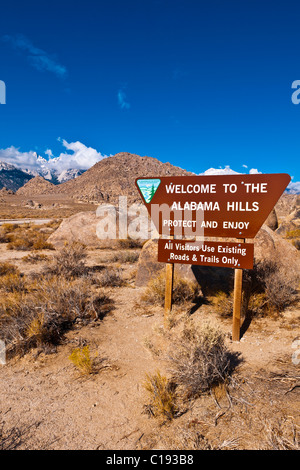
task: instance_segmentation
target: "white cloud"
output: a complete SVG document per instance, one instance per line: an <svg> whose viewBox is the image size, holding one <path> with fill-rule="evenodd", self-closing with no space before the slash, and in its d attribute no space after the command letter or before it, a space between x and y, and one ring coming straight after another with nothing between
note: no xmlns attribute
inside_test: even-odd
<svg viewBox="0 0 300 470"><path fill-rule="evenodd" d="M74 169L86 170L107 156L90 147L88 147L79 141L69 143L63 139L58 139L66 149L66 152L62 152L58 157L54 157L51 149L47 149L45 153L48 157L48 159L41 157L34 151L22 152L17 148L13 146L5 149L0 149L0 160L11 164L18 168L27 170L31 172L38 172L42 169L48 169L57 172L62 172L63 170Z"/></svg>
<svg viewBox="0 0 300 470"><path fill-rule="evenodd" d="M73 153L61 153L59 157L55 158L49 160L49 165L55 169L64 170L72 168L73 169L77 169L86 170L107 156L103 155L92 147L88 147L79 141L70 143L63 139L58 139L63 145L67 149Z"/></svg>
<svg viewBox="0 0 300 470"><path fill-rule="evenodd" d="M53 154L51 149L47 149L45 152L45 153L49 158L53 157Z"/></svg>
<svg viewBox="0 0 300 470"><path fill-rule="evenodd" d="M290 182L287 188L287 192L291 194L300 194L300 182Z"/></svg>
<svg viewBox="0 0 300 470"><path fill-rule="evenodd" d="M38 165L36 152L32 151L26 152L22 152L17 148L13 146L5 149L0 149L0 160L11 164L19 168L27 168L31 170L35 170Z"/></svg>
<svg viewBox="0 0 300 470"><path fill-rule="evenodd" d="M128 110L131 106L129 102L128 103L126 94L123 89L119 89L118 94L118 102L121 109L126 109Z"/></svg>
<svg viewBox="0 0 300 470"><path fill-rule="evenodd" d="M221 168L221 167L217 169L213 168L211 168L200 174L201 175L206 175L204 176L211 175L224 175L237 174L241 174L231 169L230 166L226 165L225 168Z"/></svg>
<svg viewBox="0 0 300 470"><path fill-rule="evenodd" d="M202 173L199 174L201 175L227 175L242 174L246 174L244 173L238 172L232 169L231 169L229 165L227 165L223 168L221 167L217 168L219 169L211 168ZM249 170L249 174L262 174L256 169L253 168ZM246 165L241 165L245 168L248 168L248 166Z"/></svg>

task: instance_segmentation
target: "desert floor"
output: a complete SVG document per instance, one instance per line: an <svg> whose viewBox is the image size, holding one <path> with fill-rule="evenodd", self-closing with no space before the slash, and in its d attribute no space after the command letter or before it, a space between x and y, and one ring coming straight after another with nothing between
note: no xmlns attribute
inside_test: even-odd
<svg viewBox="0 0 300 470"><path fill-rule="evenodd" d="M0 420L3 435L8 437L7 444L10 448L27 449L176 449L270 449L282 445L288 448L295 439L295 430L300 424L300 365L295 362L296 340L299 339L300 311L297 307L290 308L278 318L255 318L239 342L231 342L231 320L220 318L209 303L201 305L190 317L196 326L208 321L216 325L225 333L227 346L237 357L239 363L226 390L219 388L185 404L185 410L172 420L159 420L146 413L149 398L143 384L146 375L158 370L167 371L168 365L163 354L166 334L163 318L163 308L151 306L141 307L140 299L144 289L135 287L135 264L126 263L120 267L127 282L124 287L109 287L105 289L114 302L114 309L102 319L85 326L78 325L66 334L64 340L54 353L48 354L34 350L22 357L16 357L0 368L1 393ZM97 373L87 376L81 375L69 359L72 348L88 344L98 364ZM43 268L43 261L38 264L23 263L22 259L28 252L7 251L2 243L1 248L1 260L16 264L26 274ZM88 262L89 266L98 266L112 255L108 250L89 251ZM172 315L180 315L192 306L185 305L179 308L175 306Z"/></svg>

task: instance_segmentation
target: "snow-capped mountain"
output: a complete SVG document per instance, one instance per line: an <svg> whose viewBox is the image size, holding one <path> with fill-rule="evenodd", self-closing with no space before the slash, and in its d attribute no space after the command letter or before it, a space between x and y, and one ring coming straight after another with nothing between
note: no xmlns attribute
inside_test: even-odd
<svg viewBox="0 0 300 470"><path fill-rule="evenodd" d="M300 194L300 182L291 182L288 186L286 190L287 193L290 194Z"/></svg>
<svg viewBox="0 0 300 470"><path fill-rule="evenodd" d="M14 166L5 162L0 161L0 171L4 170L9 171L14 170L15 168Z"/></svg>
<svg viewBox="0 0 300 470"><path fill-rule="evenodd" d="M16 191L20 187L27 183L32 177L32 176L10 164L0 161L0 189L5 187L9 190Z"/></svg>
<svg viewBox="0 0 300 470"><path fill-rule="evenodd" d="M30 175L35 176L41 176L54 184L59 184L73 179L82 174L85 170L69 168L70 169L61 169L61 161L60 157L53 158L49 161L41 156L37 155L36 161L37 163L35 169L25 168L21 170Z"/></svg>
<svg viewBox="0 0 300 470"><path fill-rule="evenodd" d="M87 170L73 169L69 169L67 170L63 170L63 171L59 173L58 171L57 176L57 180L60 184L61 183L77 178L80 175L84 173Z"/></svg>
<svg viewBox="0 0 300 470"><path fill-rule="evenodd" d="M221 169L219 169L211 168L200 174L205 176L212 175L232 175L243 174L232 170L229 166L225 166L225 168ZM295 182L291 181L287 187L285 191L286 194L300 194L300 182ZM260 173L255 169L251 169L248 174L256 174Z"/></svg>
<svg viewBox="0 0 300 470"><path fill-rule="evenodd" d="M204 172L199 175L201 175L205 176L214 175L228 175L241 174L233 170L228 166L224 166L226 167L223 169L218 169L212 168L208 169Z"/></svg>

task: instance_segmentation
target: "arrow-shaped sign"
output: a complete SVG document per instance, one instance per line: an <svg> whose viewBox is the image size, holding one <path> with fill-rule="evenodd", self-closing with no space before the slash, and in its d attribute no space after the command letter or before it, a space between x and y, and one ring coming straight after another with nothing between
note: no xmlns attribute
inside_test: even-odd
<svg viewBox="0 0 300 470"><path fill-rule="evenodd" d="M291 180L289 174L256 174L254 175L228 175L157 177L149 178L140 178L136 179L136 185L151 218L159 234L216 237L254 238Z"/></svg>

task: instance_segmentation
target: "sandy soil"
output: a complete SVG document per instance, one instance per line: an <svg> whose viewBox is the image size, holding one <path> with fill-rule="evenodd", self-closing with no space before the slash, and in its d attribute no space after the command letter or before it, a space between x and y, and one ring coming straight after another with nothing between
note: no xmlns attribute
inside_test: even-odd
<svg viewBox="0 0 300 470"><path fill-rule="evenodd" d="M0 219L11 219L34 218L44 219L49 218L58 219L70 216L78 212L87 211L96 211L96 206L92 204L78 202L68 196L56 194L44 195L23 196L14 194L16 195L10 195L0 198ZM33 207L28 206L28 201L30 200L37 204Z"/></svg>
<svg viewBox="0 0 300 470"><path fill-rule="evenodd" d="M192 316L196 326L209 319L226 333L228 347L238 354L242 361L235 374L235 385L228 394L206 395L189 404L186 412L171 422L161 422L146 415L144 406L148 399L143 386L145 374L164 369L165 363L148 344L163 345L163 310L159 308L140 309L139 300L144 288L136 288L132 280L126 287L107 289L116 306L103 320L83 327L79 326L67 333L64 343L59 346L56 353L47 355L33 351L22 358L15 358L5 366L0 366L1 399L0 408L0 423L4 422L4 431L15 429L12 440L18 449L115 449L186 448L195 442L195 436L217 448L260 448L266 446L267 432L273 426L300 425L299 388L300 364L293 364L292 355L296 350L291 347L299 336L300 309L290 309L279 319L261 319L253 321L240 342L234 344L230 339L231 321L218 318L210 305L202 305ZM95 374L87 377L81 376L70 361L69 356L74 347L89 344L93 355L98 357L99 371ZM5 252L5 259L20 263L20 268L27 272L36 268L20 261L27 253ZM130 278L136 266L127 264L125 268ZM100 256L98 252L89 256L96 258Z"/></svg>

